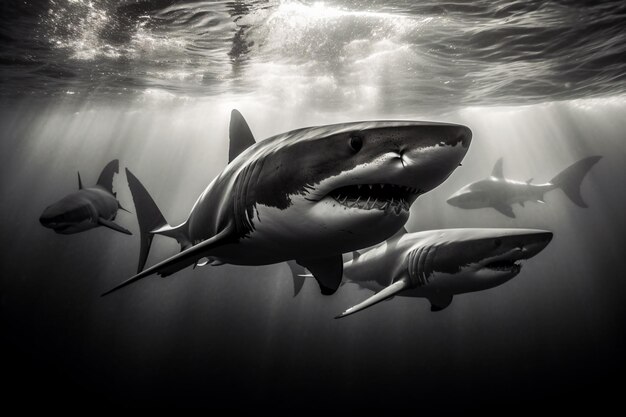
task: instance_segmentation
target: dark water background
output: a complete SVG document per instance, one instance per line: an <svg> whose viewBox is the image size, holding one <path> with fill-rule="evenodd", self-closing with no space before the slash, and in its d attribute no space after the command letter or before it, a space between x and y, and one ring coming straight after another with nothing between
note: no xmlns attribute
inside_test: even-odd
<svg viewBox="0 0 626 417"><path fill-rule="evenodd" d="M626 95L626 7L623 2L539 2L531 1L455 2L433 1L222 2L45 0L0 2L0 246L0 312L4 373L3 401L23 406L158 407L166 405L301 414L336 410L365 414L391 411L419 414L485 409L499 412L585 410L596 412L621 402L625 326L623 257L626 246ZM77 187L76 170L91 185L107 162L116 157L142 180L172 224L184 219L197 196L226 164L228 118L231 108L240 108L258 139L302 126L367 119L404 118L464 123L474 131L474 139L463 165L444 184L415 203L407 229L413 231L452 227L537 227L555 232L553 243L506 285L484 292L457 296L449 308L433 315L425 300L395 299L342 321L332 316L368 296L368 292L346 284L334 297L322 297L312 281L293 299L289 268L284 264L259 267L224 266L183 271L167 279L148 279L102 300L99 294L134 272L139 251L135 215L120 213L117 220L135 234L132 237L101 229L64 237L41 227L37 220L44 207ZM514 208L518 219L509 219L490 210L465 211L446 205L444 200L462 185L487 176L495 160L503 155L505 175L513 179L545 181L579 158L596 154L605 156L583 182L582 193L591 208L579 209L558 190L546 195L546 204ZM176 252L175 243L157 238L149 262L162 259ZM120 202L134 211L124 176L114 179Z"/></svg>

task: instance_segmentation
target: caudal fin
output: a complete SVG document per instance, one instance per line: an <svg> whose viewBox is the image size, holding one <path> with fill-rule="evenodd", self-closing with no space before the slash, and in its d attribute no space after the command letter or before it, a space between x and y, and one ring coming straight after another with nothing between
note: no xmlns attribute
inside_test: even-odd
<svg viewBox="0 0 626 417"><path fill-rule="evenodd" d="M128 168L126 168L126 175L134 203L140 230L140 253L137 273L143 271L154 235L153 230L169 225L154 201L140 181L134 176Z"/></svg>
<svg viewBox="0 0 626 417"><path fill-rule="evenodd" d="M580 188L582 181L591 168L603 157L599 156L592 156L590 157L584 158L576 162L554 177L550 182L557 188L561 188L568 197L577 205L581 207L587 207L587 205L582 198L580 191Z"/></svg>

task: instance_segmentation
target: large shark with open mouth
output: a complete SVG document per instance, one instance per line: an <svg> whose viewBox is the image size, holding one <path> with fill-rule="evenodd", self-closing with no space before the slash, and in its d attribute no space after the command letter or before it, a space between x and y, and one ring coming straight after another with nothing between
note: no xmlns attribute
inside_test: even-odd
<svg viewBox="0 0 626 417"><path fill-rule="evenodd" d="M96 227L103 226L130 236L131 232L114 222L119 209L126 211L120 204L112 187L113 177L119 170L119 160L113 160L104 167L95 185L90 187L84 187L79 172L78 176L78 191L72 193L46 208L40 217L39 221L44 227L49 228L60 234L70 234L79 233Z"/></svg>
<svg viewBox="0 0 626 417"><path fill-rule="evenodd" d="M395 296L418 297L427 298L431 304L431 311L439 311L451 304L454 295L485 290L503 284L520 273L522 261L532 258L544 249L552 239L552 232L530 229L445 229L412 233L399 233L384 243L362 253L355 252L352 260L345 263L344 270L346 281L378 292L366 300L348 309L336 318L348 316Z"/></svg>
<svg viewBox="0 0 626 417"><path fill-rule="evenodd" d="M324 294L334 294L341 281L343 266L342 253L370 246L389 238L406 224L412 203L422 194L441 184L457 167L467 152L471 139L471 129L457 124L407 121L368 121L312 127L287 132L256 143L247 124L239 112L234 109L231 115L229 164L220 175L211 182L197 200L187 220L177 226L170 226L140 181L127 169L127 175L137 214L141 233L140 259L137 274L104 294L111 292L152 274L168 276L190 265L223 264L262 265L294 260L312 272ZM143 270L154 234L176 238L181 246L181 253Z"/></svg>

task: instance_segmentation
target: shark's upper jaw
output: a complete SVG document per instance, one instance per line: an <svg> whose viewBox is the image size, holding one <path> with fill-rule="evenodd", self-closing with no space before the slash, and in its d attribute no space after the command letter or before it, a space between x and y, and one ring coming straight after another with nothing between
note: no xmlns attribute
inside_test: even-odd
<svg viewBox="0 0 626 417"><path fill-rule="evenodd" d="M523 261L531 258L544 249L552 239L552 233L545 231L539 231L534 233L523 236L519 236L513 247L507 251L491 258L487 258L478 264L479 268L485 270L492 272L516 275L521 271ZM496 238L495 243L505 239Z"/></svg>
<svg viewBox="0 0 626 417"><path fill-rule="evenodd" d="M411 205L422 191L420 189L394 184L377 183L379 184L359 184L340 187L331 191L328 196L333 199L342 206L363 210L378 210L398 214L409 211Z"/></svg>
<svg viewBox="0 0 626 417"><path fill-rule="evenodd" d="M430 139L421 139L419 126L411 128L405 126L398 131L391 127L386 129L380 128L373 132L362 131L358 133L363 148L352 155L344 156L348 160L355 159L342 172L307 186L307 201L331 203L336 207L357 210L361 212L392 214L408 214L410 207L419 195L426 193L441 184L459 165L466 153L471 139L471 132L465 127L451 125L437 126L442 129L436 137L451 136L447 141L434 141Z"/></svg>
<svg viewBox="0 0 626 417"><path fill-rule="evenodd" d="M49 228L61 233L73 230L78 225L85 222L91 222L96 216L93 209L90 205L83 203L71 195L47 207L40 216L39 220L43 227Z"/></svg>
<svg viewBox="0 0 626 417"><path fill-rule="evenodd" d="M460 208L476 208L481 207L485 205L483 201L483 193L469 191L468 187L464 187L449 197L446 201L446 203L452 206Z"/></svg>
<svg viewBox="0 0 626 417"><path fill-rule="evenodd" d="M427 243L436 250L423 251L429 256L414 257L418 264L417 272L423 273L433 271L449 275L458 275L469 279L468 286L473 282L483 289L492 284L498 285L518 274L522 267L522 261L532 258L544 249L552 239L552 233L544 230L530 229L502 229L448 229L440 231L432 238L432 242L420 242L421 247Z"/></svg>
<svg viewBox="0 0 626 417"><path fill-rule="evenodd" d="M527 258L517 258L513 256L509 257L500 257L485 264L481 267L491 271L518 274L521 270L521 261Z"/></svg>

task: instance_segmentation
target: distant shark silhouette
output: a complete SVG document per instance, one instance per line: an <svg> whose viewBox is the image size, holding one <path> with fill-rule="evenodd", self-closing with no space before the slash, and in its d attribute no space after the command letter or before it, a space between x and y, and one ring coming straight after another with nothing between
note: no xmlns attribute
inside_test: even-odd
<svg viewBox="0 0 626 417"><path fill-rule="evenodd" d="M120 205L112 188L113 175L118 173L119 167L118 160L112 160L103 170L99 177L96 185L92 187L84 187L81 180L80 173L78 173L78 186L79 190L68 195L59 201L46 208L40 218L40 223L45 227L50 228L61 234L74 234L100 226L104 226L119 232L130 235L131 232L114 222L119 208L126 211Z"/></svg>
<svg viewBox="0 0 626 417"><path fill-rule="evenodd" d="M342 253L376 244L393 235L407 221L411 204L422 194L439 185L454 171L466 153L471 140L471 131L465 126L451 124L407 121L381 121L359 122L304 128L281 134L256 143L246 122L237 110L231 113L229 164L220 175L211 182L195 203L187 220L178 226L170 226L147 191L135 176L127 169L127 176L137 213L141 234L140 256L137 274L104 294L109 293L152 274L168 276L190 265L203 266L209 264L265 265L294 259L313 273L324 295L334 293L340 284L343 264ZM182 245L180 253L142 271L154 235L164 235L175 239Z"/></svg>
<svg viewBox="0 0 626 417"><path fill-rule="evenodd" d="M525 201L536 201L542 203L545 193L558 188L562 189L569 198L577 205L581 207L587 207L580 193L580 186L583 179L592 167L600 160L602 156L592 156L580 160L564 170L547 183L541 184L532 184L532 178L525 182L521 182L507 179L503 176L503 168L502 157L497 161L489 178L469 184L458 191L447 200L448 204L465 209L472 209L490 207L511 218L516 218L511 205L518 202L523 208Z"/></svg>
<svg viewBox="0 0 626 417"><path fill-rule="evenodd" d="M443 229L408 234L400 233L384 243L369 250L354 253L353 259L344 264L345 281L379 292L364 301L348 309L336 318L348 316L395 296L418 297L427 298L431 304L431 311L439 311L451 304L454 295L485 290L502 284L521 272L520 262L534 256L544 249L553 238L550 231L527 229Z"/></svg>

